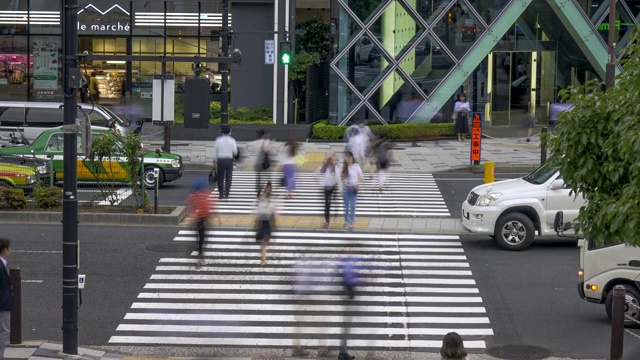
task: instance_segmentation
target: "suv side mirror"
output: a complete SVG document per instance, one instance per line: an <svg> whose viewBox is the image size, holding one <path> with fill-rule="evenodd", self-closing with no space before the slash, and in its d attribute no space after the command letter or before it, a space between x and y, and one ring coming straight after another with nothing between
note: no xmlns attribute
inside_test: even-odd
<svg viewBox="0 0 640 360"><path fill-rule="evenodd" d="M558 211L555 216L554 223L554 229L556 233L560 235L563 231L563 213L562 211Z"/></svg>
<svg viewBox="0 0 640 360"><path fill-rule="evenodd" d="M564 180L560 179L555 179L551 184L549 188L551 189L549 190L557 190L565 188L565 184Z"/></svg>

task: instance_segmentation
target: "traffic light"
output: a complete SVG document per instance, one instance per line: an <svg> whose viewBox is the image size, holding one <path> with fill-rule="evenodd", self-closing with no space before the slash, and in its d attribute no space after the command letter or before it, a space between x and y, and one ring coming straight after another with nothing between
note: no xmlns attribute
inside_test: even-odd
<svg viewBox="0 0 640 360"><path fill-rule="evenodd" d="M291 42L286 41L288 42L281 42L280 45L280 61L283 65L287 65L291 64L292 56L292 54L291 50L292 50Z"/></svg>

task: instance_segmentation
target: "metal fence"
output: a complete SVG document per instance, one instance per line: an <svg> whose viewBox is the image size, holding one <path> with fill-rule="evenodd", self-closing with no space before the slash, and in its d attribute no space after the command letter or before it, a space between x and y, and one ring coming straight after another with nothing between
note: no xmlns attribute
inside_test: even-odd
<svg viewBox="0 0 640 360"><path fill-rule="evenodd" d="M139 207L147 196L145 188L142 182L144 171L143 167L140 168L140 185L134 188L127 182L125 170L115 162L105 162L101 164L91 163L84 161L78 161L78 168L77 197L80 207L91 208L112 208ZM25 194L28 203L35 203L35 195L38 188L58 187L62 192L63 182L63 173L54 167L54 159L23 159L24 163L16 158L7 158L0 156L0 187L19 189ZM5 203L0 198L0 206L7 207Z"/></svg>

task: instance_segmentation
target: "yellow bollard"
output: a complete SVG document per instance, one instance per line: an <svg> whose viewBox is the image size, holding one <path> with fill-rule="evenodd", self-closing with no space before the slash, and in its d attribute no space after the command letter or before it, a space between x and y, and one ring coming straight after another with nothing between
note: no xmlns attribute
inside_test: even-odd
<svg viewBox="0 0 640 360"><path fill-rule="evenodd" d="M485 162L484 175L484 183L491 183L495 181L495 171L494 173L495 167L495 163L493 162Z"/></svg>

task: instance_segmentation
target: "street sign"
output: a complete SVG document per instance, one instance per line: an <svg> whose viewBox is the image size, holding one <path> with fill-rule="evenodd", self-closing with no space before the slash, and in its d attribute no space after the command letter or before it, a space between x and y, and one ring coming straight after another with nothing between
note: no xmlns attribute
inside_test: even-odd
<svg viewBox="0 0 640 360"><path fill-rule="evenodd" d="M481 160L481 147L482 125L482 113L478 112L472 112L471 140L470 157L471 165L479 165Z"/></svg>
<svg viewBox="0 0 640 360"><path fill-rule="evenodd" d="M276 56L275 41L273 40L265 40L265 63L266 65L270 65L275 64L275 54Z"/></svg>

